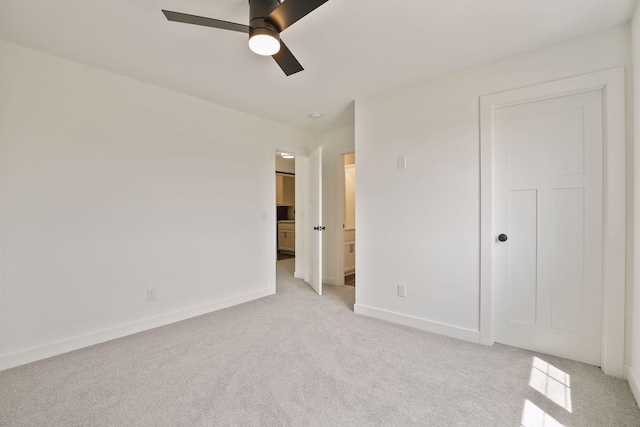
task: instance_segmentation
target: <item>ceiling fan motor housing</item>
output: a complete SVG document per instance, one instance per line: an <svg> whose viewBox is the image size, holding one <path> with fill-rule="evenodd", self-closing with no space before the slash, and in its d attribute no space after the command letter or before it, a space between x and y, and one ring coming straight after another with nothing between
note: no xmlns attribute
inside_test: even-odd
<svg viewBox="0 0 640 427"><path fill-rule="evenodd" d="M255 30L261 30L260 32L264 34L265 31L272 33L278 40L281 29L266 20L267 16L281 4L278 0L249 0L250 10L250 34Z"/></svg>

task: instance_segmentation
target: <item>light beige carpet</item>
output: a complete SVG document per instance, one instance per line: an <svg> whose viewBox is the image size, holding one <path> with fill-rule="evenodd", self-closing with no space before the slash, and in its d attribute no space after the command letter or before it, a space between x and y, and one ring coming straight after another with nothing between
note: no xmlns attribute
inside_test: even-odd
<svg viewBox="0 0 640 427"><path fill-rule="evenodd" d="M278 262L278 294L266 298L179 323L134 335L0 373L0 426L367 426L371 425L392 426L640 426L640 414L626 381L608 377L595 367L499 345L484 347L353 314L354 288L325 286L325 295L319 298L305 283L292 278L293 259Z"/></svg>

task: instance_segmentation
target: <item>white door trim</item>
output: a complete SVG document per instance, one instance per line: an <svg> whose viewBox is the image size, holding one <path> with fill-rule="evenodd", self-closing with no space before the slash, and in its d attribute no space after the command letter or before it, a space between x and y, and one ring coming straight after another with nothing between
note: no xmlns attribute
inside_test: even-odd
<svg viewBox="0 0 640 427"><path fill-rule="evenodd" d="M625 89L624 85L625 73L624 67L602 71L480 97L481 215L480 236L480 344L490 345L494 343L492 331L492 292L494 253L494 183L495 111L500 108L553 97L596 90L603 90L604 158L604 183L603 312L602 369L608 375L623 377L624 357L625 261L625 208Z"/></svg>

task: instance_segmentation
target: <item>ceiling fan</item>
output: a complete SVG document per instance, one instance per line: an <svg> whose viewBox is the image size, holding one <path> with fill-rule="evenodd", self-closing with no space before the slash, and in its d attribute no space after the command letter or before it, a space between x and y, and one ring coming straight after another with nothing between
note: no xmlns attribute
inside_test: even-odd
<svg viewBox="0 0 640 427"><path fill-rule="evenodd" d="M250 12L250 21L249 25L235 23L209 18L165 10L161 10L169 21L179 22L216 28L241 32L249 34L249 46L252 51L260 55L272 56L277 63L288 77L304 69L291 52L280 39L281 32L322 5L329 0L249 0Z"/></svg>

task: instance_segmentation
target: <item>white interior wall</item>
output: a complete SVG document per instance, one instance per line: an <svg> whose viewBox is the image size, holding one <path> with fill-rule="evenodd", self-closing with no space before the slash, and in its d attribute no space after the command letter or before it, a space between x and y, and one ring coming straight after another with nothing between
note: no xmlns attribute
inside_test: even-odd
<svg viewBox="0 0 640 427"><path fill-rule="evenodd" d="M627 357L626 375L637 402L640 404L640 275L637 270L640 265L640 250L633 250L633 262L628 264L633 266L633 285L627 294L627 322L626 339L628 352ZM636 106L640 105L640 5L635 11L632 23L632 49L634 86L633 99ZM628 238L627 241L633 241L633 248L640 248L640 198L640 173L634 172L633 223L633 238ZM634 160L634 166L640 165L640 108L635 108L633 113L634 135L634 148L633 155L628 157ZM628 167L629 172L635 170Z"/></svg>
<svg viewBox="0 0 640 427"><path fill-rule="evenodd" d="M275 208L270 187L274 180L274 145L307 146L310 134L154 86L0 41L1 181L0 223L2 264L0 280L0 369L185 318L273 293L276 289L270 279ZM146 302L146 289L156 288L157 301Z"/></svg>
<svg viewBox="0 0 640 427"><path fill-rule="evenodd" d="M477 342L479 323L479 96L615 67L630 65L630 25L623 25L611 29L386 92L356 102L356 151L358 158L356 217L358 230L356 312L390 320ZM396 169L396 158L406 154L407 169ZM406 284L406 298L398 298L396 285ZM627 113L633 111L629 99ZM627 74L629 89L632 82Z"/></svg>
<svg viewBox="0 0 640 427"><path fill-rule="evenodd" d="M340 178L343 167L343 161L342 154L354 152L355 148L354 131L354 126L348 126L315 135L315 146L322 146L323 154L322 182L323 194L323 225L327 228L323 233L323 283L333 285L340 285L341 275L340 270L342 214L341 215L342 204L339 199L343 193L340 188L342 184Z"/></svg>

